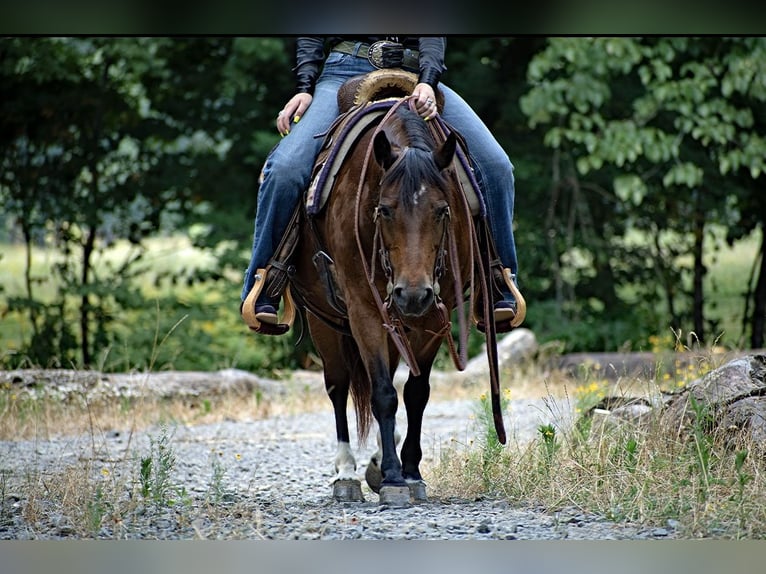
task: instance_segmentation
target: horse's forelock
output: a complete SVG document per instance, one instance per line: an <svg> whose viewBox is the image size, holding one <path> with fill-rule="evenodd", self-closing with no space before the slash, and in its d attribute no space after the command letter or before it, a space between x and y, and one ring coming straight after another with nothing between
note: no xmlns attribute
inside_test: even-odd
<svg viewBox="0 0 766 574"><path fill-rule="evenodd" d="M399 190L399 200L405 208L411 208L415 203L415 198L423 186L436 186L443 189L445 183L443 175L434 162L432 154L434 147L434 141L424 121L413 112L405 108L399 108L397 119L399 123L393 126L389 132L399 145L404 155L386 172L382 181L382 185L396 185Z"/></svg>

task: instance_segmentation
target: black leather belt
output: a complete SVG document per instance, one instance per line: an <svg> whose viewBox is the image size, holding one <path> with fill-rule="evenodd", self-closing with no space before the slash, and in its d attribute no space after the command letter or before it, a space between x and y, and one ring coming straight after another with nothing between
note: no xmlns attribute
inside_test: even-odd
<svg viewBox="0 0 766 574"><path fill-rule="evenodd" d="M419 72L419 51L406 48L401 44L385 40L369 44L350 41L342 41L333 47L332 51L348 54L368 59L371 64L377 68L402 68L414 72Z"/></svg>

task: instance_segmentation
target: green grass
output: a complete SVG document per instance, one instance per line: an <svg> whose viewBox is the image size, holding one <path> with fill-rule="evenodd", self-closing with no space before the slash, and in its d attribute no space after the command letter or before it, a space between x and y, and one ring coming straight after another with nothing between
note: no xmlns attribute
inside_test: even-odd
<svg viewBox="0 0 766 574"><path fill-rule="evenodd" d="M187 284L184 280L173 283L160 279L160 274L170 271L188 273L214 264L213 257L194 248L187 237L175 236L149 240L147 253L139 264L147 270L134 285L146 302L138 309L112 308L111 334L115 340L96 360L96 367L105 371L126 371L138 369L214 370L224 368L241 368L264 374L270 374L290 363L293 352L293 337L257 337L251 334L239 316L240 277L232 277L225 281ZM4 297L25 296L24 278L25 252L23 245L3 245L0 261L0 283ZM0 365L4 356L17 355L31 336L32 327L25 312L7 312L0 322ZM58 255L50 249L35 248L33 257L32 276L41 280L34 285L34 298L49 303L56 294L57 288L49 279L51 266L57 261ZM130 256L131 246L126 242L118 242L93 263L97 272L105 273L107 264L119 264ZM69 321L73 327L78 324L74 303ZM79 365L61 365L66 368Z"/></svg>
<svg viewBox="0 0 766 574"><path fill-rule="evenodd" d="M709 271L705 279L706 301L706 311L708 319L719 321L719 328L715 336L720 335L720 344L729 348L746 348L748 341L742 337L742 320L744 308L743 294L747 289L747 283L761 240L760 233L755 233L730 247L719 238L720 250L709 253L704 260Z"/></svg>

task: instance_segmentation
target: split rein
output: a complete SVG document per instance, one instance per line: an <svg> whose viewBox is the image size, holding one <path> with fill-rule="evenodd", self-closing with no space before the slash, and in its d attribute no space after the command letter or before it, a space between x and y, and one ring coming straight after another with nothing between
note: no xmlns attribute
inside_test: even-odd
<svg viewBox="0 0 766 574"><path fill-rule="evenodd" d="M406 97L393 104L373 132L365 155L356 195L355 210L355 231L356 241L366 278L385 328L413 375L420 376L420 370L406 334L404 325L391 301L391 281L393 272L388 256L388 252L382 242L379 219L376 211L374 216L375 230L369 264L362 245L361 230L363 189L376 134L383 129L389 119L399 107L410 102L411 97ZM436 306L439 311L442 325L438 331L432 332L433 338L446 338L453 362L458 370L464 370L467 364L467 353L469 329L465 311L458 310L459 335L457 347L451 333L450 312L442 302L435 287ZM434 280L438 283L445 271L445 254L449 255L449 264L452 270L455 300L458 305L464 300L456 238L451 229L451 213L449 212L443 222L444 226L434 271ZM475 261L476 231L474 227L470 207L464 193L457 193L462 200L461 208L469 225L472 239L470 243L470 261ZM376 261L379 257L382 270L388 280L387 297L383 300L375 284ZM435 119L429 125L435 140L446 137L445 130ZM468 314L473 307L474 277L473 271L470 276L470 284ZM482 281L484 289L487 285Z"/></svg>

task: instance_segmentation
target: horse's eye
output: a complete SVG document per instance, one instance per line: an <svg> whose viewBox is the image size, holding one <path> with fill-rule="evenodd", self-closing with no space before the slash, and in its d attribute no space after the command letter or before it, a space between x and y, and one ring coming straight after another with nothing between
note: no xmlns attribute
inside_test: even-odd
<svg viewBox="0 0 766 574"><path fill-rule="evenodd" d="M375 209L374 218L381 217L385 220L389 221L393 218L394 212L392 207L383 204L379 204Z"/></svg>
<svg viewBox="0 0 766 574"><path fill-rule="evenodd" d="M437 221L441 221L450 217L450 210L449 205L444 205L438 206L435 210L435 217Z"/></svg>

